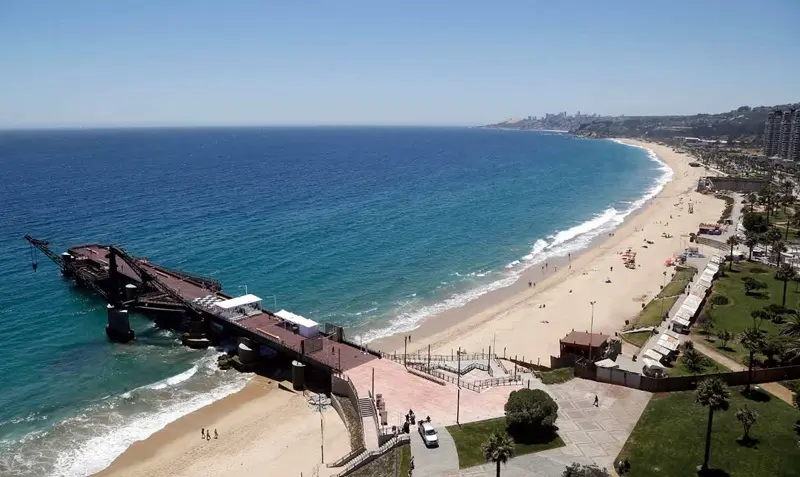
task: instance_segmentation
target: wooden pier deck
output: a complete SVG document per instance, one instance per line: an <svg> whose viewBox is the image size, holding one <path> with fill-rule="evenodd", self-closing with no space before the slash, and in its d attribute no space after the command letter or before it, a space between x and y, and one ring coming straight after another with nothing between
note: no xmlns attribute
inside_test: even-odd
<svg viewBox="0 0 800 477"><path fill-rule="evenodd" d="M206 318L257 342L269 346L277 351L290 354L293 358L310 365L322 366L333 371L347 371L377 358L373 354L365 353L351 345L321 335L315 338L305 338L284 326L284 321L267 310L262 309L260 313L232 320L206 309L203 314ZM136 259L136 265L147 271L158 280L160 284L179 294L183 299L190 302L211 296L221 300L226 300L232 297L220 291L206 287L198 281L180 277L163 268L144 259ZM92 244L72 248L68 251L75 259L88 261L87 267L95 271L109 268L108 248L100 245ZM142 279L136 271L123 260L116 259L117 271L131 282L138 285L142 283Z"/></svg>

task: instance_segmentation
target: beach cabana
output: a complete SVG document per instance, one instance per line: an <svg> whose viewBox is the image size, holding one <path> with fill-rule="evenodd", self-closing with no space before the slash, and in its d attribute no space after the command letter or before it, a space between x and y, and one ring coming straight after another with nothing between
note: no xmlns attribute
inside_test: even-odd
<svg viewBox="0 0 800 477"><path fill-rule="evenodd" d="M668 358L673 354L671 351L657 344L655 345L654 345L652 349L662 355Z"/></svg>
<svg viewBox="0 0 800 477"><path fill-rule="evenodd" d="M225 300L217 301L212 304L216 312L233 321L261 312L259 304L262 299L251 293L241 296Z"/></svg>
<svg viewBox="0 0 800 477"><path fill-rule="evenodd" d="M665 348L671 352L676 352L680 344L679 340L663 334L659 338L657 344Z"/></svg>
<svg viewBox="0 0 800 477"><path fill-rule="evenodd" d="M673 331L668 329L664 331L664 335L665 334L672 337L676 339L679 339L679 335Z"/></svg>
<svg viewBox="0 0 800 477"><path fill-rule="evenodd" d="M643 353L643 357L651 359L657 362L660 362L665 356L652 349L648 349Z"/></svg>
<svg viewBox="0 0 800 477"><path fill-rule="evenodd" d="M673 317L671 321L673 329L677 332L684 333L688 334L691 324L690 320L680 316L675 316L677 317Z"/></svg>
<svg viewBox="0 0 800 477"><path fill-rule="evenodd" d="M653 376L664 375L665 367L658 362L648 358L643 358L642 361L643 364L642 373L647 376Z"/></svg>
<svg viewBox="0 0 800 477"><path fill-rule="evenodd" d="M286 322L297 326L299 334L304 337L309 338L317 336L319 332L318 329L318 323L302 316L292 313L284 309L282 309L274 314Z"/></svg>
<svg viewBox="0 0 800 477"><path fill-rule="evenodd" d="M597 362L595 364L597 367L613 369L613 368L617 368L619 367L616 363L616 362L612 360L607 358Z"/></svg>
<svg viewBox="0 0 800 477"><path fill-rule="evenodd" d="M611 336L598 333L593 333L573 331L560 340L560 357L576 356L589 357L590 351L593 358L601 358L604 352Z"/></svg>

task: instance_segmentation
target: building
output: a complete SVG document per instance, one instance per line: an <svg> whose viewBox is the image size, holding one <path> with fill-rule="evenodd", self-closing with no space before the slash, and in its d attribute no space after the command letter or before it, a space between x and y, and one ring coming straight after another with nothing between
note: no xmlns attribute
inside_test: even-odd
<svg viewBox="0 0 800 477"><path fill-rule="evenodd" d="M778 155L779 149L780 128L782 117L782 111L776 110L769 114L765 124L763 155L770 157Z"/></svg>
<svg viewBox="0 0 800 477"><path fill-rule="evenodd" d="M800 162L800 109L794 110L794 112L790 143L789 148L789 152L788 159L795 161Z"/></svg>
<svg viewBox="0 0 800 477"><path fill-rule="evenodd" d="M573 331L560 340L560 358L577 357L600 359L605 352L609 344L610 336L600 333L592 333Z"/></svg>
<svg viewBox="0 0 800 477"><path fill-rule="evenodd" d="M765 123L763 154L768 157L779 157L787 160L800 161L800 110L796 109L784 110L776 110L770 113Z"/></svg>

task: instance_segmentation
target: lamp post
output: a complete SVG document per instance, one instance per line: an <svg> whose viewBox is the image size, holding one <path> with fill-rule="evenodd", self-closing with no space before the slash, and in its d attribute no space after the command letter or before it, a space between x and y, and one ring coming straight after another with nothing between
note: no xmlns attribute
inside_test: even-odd
<svg viewBox="0 0 800 477"><path fill-rule="evenodd" d="M661 291L663 292L666 282L667 272L666 270L662 272L664 277ZM664 301L663 296L661 300L660 315L661 316L663 322L664 315L663 311Z"/></svg>
<svg viewBox="0 0 800 477"><path fill-rule="evenodd" d="M591 311L590 331L589 348L589 361L592 361L592 346L593 328L593 324L594 306L596 302L597 301L590 301Z"/></svg>
<svg viewBox="0 0 800 477"><path fill-rule="evenodd" d="M238 288L244 288L245 290L245 294L248 294L248 289L246 284L244 285L239 285Z"/></svg>

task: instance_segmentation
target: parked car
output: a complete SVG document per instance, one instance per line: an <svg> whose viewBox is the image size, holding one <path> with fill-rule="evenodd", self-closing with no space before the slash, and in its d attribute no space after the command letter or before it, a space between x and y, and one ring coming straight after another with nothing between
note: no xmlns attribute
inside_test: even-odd
<svg viewBox="0 0 800 477"><path fill-rule="evenodd" d="M426 447L438 447L438 437L437 432L433 426L428 422L420 422L418 426L418 430L421 437Z"/></svg>

